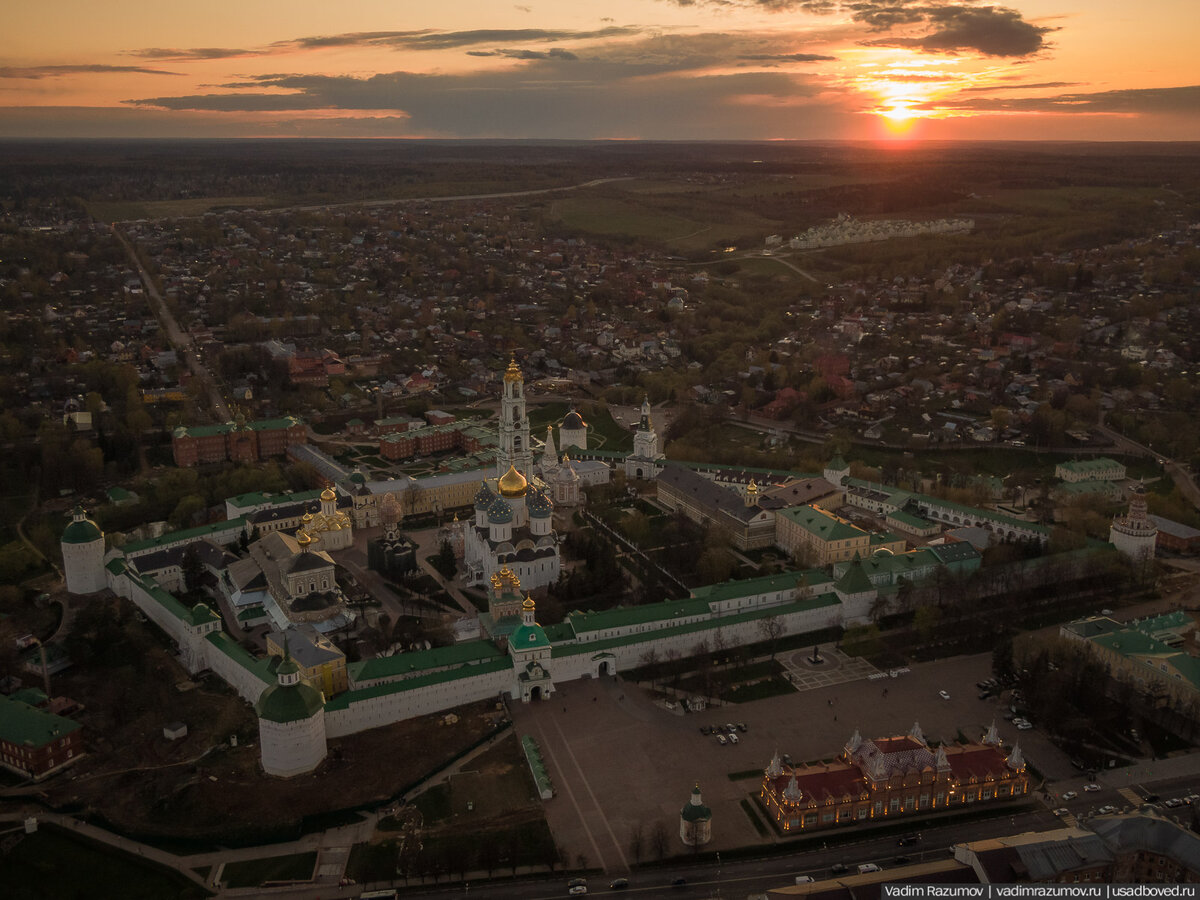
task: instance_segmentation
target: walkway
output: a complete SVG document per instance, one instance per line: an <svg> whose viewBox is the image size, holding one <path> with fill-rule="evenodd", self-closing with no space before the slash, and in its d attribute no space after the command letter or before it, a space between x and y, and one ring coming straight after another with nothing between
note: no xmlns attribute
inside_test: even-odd
<svg viewBox="0 0 1200 900"><path fill-rule="evenodd" d="M879 673L878 669L863 657L849 657L838 649L819 649L820 662L813 663L813 648L778 653L776 658L783 665L788 678L798 692L866 679ZM755 661L765 660L770 657L764 656Z"/></svg>

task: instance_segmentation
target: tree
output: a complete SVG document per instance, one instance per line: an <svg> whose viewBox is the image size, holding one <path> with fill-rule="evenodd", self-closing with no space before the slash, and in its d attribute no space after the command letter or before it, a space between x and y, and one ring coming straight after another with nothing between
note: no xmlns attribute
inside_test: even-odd
<svg viewBox="0 0 1200 900"><path fill-rule="evenodd" d="M669 837L667 829L661 820L655 824L650 836L650 846L657 860L661 860L666 856L669 849Z"/></svg>
<svg viewBox="0 0 1200 900"><path fill-rule="evenodd" d="M191 526L198 515L206 509L206 504L204 498L197 494L189 494L178 500L168 519L169 524L173 530L181 530Z"/></svg>
<svg viewBox="0 0 1200 900"><path fill-rule="evenodd" d="M774 661L777 650L778 641L786 631L786 623L777 615L772 614L765 617L759 621L758 626L759 632L770 645L771 655L771 660Z"/></svg>
<svg viewBox="0 0 1200 900"><path fill-rule="evenodd" d="M938 607L931 605L922 605L914 612L913 626L922 641L926 643L930 640L937 625L941 619L941 612Z"/></svg>
<svg viewBox="0 0 1200 900"><path fill-rule="evenodd" d="M643 857L645 849L645 837L643 824L639 821L630 834L628 850L636 863L640 863Z"/></svg>
<svg viewBox="0 0 1200 900"><path fill-rule="evenodd" d="M205 573L205 568L199 556L198 543L194 542L186 546L181 563L181 569L184 591L186 595L196 595L201 592Z"/></svg>
<svg viewBox="0 0 1200 900"><path fill-rule="evenodd" d="M449 540L443 540L440 545L438 553L434 560L434 566L442 575L448 579L453 578L457 571L457 562L453 548Z"/></svg>
<svg viewBox="0 0 1200 900"><path fill-rule="evenodd" d="M1012 677L1015 671L1013 649L1013 638L1011 633L1005 632L996 642L993 648L992 670L994 675L1001 680L1006 680Z"/></svg>

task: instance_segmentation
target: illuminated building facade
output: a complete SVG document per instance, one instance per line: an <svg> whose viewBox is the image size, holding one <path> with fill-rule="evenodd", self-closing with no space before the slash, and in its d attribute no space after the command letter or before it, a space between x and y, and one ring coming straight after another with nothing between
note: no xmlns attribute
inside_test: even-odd
<svg viewBox="0 0 1200 900"><path fill-rule="evenodd" d="M980 743L929 746L916 723L908 735L864 741L856 730L836 761L822 765L787 766L775 755L764 772L759 801L783 832L794 833L998 801L1026 795L1030 785L1025 763L1018 746L1006 755L993 725Z"/></svg>

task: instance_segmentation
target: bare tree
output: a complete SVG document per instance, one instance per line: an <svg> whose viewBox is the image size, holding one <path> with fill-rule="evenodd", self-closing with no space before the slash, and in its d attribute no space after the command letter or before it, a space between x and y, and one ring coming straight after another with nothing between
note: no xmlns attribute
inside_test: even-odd
<svg viewBox="0 0 1200 900"><path fill-rule="evenodd" d="M640 821L632 831L629 838L629 853L636 863L640 863L643 857L645 850L645 837L643 825Z"/></svg>
<svg viewBox="0 0 1200 900"><path fill-rule="evenodd" d="M655 825L650 836L650 846L657 860L661 860L667 855L669 848L669 834L666 827L660 819Z"/></svg>
<svg viewBox="0 0 1200 900"><path fill-rule="evenodd" d="M786 624L778 615L772 614L761 619L758 624L758 629L764 640L769 641L771 653L771 660L774 661L776 654L778 641L786 631Z"/></svg>

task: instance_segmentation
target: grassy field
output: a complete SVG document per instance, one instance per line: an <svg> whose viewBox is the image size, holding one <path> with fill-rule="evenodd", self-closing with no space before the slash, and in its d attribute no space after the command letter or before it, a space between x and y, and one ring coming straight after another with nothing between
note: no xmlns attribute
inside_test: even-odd
<svg viewBox="0 0 1200 900"><path fill-rule="evenodd" d="M568 228L608 235L621 235L670 241L693 233L705 227L704 223L679 216L661 212L647 206L617 198L589 197L573 197L556 201L549 213Z"/></svg>
<svg viewBox="0 0 1200 900"><path fill-rule="evenodd" d="M144 201L92 202L88 204L88 212L99 220L108 222L177 217L200 216L213 209L231 207L266 209L282 205L280 201L264 196L232 196L224 197L190 198L155 201Z"/></svg>
<svg viewBox="0 0 1200 900"><path fill-rule="evenodd" d="M208 892L176 873L148 862L79 838L51 826L42 826L36 834L21 836L17 844L0 857L0 884L4 885L3 894L7 900L56 900L60 898L84 897L99 900L122 898L152 900L191 900L210 896Z"/></svg>
<svg viewBox="0 0 1200 900"><path fill-rule="evenodd" d="M234 862L226 864L222 872L221 881L227 888L257 887L269 881L302 881L312 878L315 868L317 855L315 851L304 853Z"/></svg>

